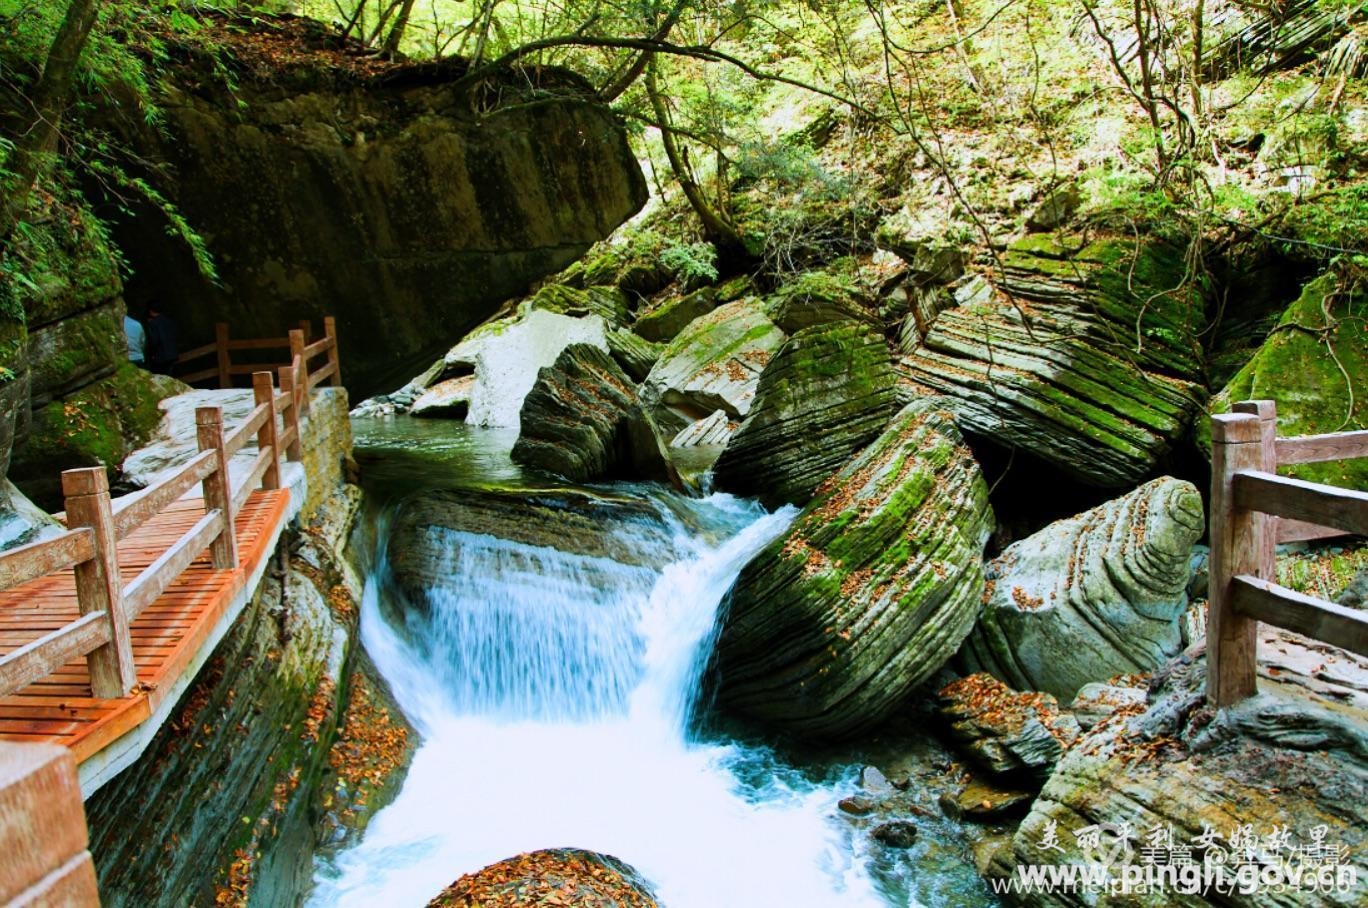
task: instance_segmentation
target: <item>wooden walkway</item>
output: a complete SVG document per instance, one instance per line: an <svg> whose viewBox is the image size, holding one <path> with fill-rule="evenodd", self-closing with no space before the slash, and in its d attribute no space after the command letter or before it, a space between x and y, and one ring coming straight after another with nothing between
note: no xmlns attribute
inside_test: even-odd
<svg viewBox="0 0 1368 908"><path fill-rule="evenodd" d="M129 625L138 685L126 696L102 700L93 696L85 657L76 658L46 678L0 700L0 741L57 743L69 747L79 763L86 760L153 715L212 634L228 608L269 553L288 512L289 489L254 490L234 519L239 555L236 569L214 570L207 550ZM72 568L0 592L0 657L80 618ZM196 524L206 512L202 497L177 500L116 547L122 583L129 584Z"/></svg>

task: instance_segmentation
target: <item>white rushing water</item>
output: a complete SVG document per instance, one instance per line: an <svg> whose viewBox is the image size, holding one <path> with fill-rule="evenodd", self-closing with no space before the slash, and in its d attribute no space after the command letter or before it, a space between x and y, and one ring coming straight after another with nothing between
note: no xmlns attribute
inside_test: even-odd
<svg viewBox="0 0 1368 908"><path fill-rule="evenodd" d="M777 766L762 749L692 740L686 730L721 599L745 561L788 526L793 510L771 515L726 495L688 504L691 527L671 517L673 548L651 566L631 565L457 532L441 542L450 554L447 583L430 593L431 617L410 622L409 634L396 633L382 617L384 557L368 583L362 611L363 642L423 739L399 796L372 822L361 843L319 868L311 906L421 906L460 875L522 852L551 847L576 847L613 854L643 873L668 908L792 908L884 904L851 853L845 825L833 820L836 800L849 786L819 786Z"/></svg>

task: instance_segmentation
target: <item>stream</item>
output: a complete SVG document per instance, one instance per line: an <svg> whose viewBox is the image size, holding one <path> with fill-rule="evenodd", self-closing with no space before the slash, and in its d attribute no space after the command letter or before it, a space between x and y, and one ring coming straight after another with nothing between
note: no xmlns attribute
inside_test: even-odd
<svg viewBox="0 0 1368 908"><path fill-rule="evenodd" d="M364 645L423 739L399 795L375 818L359 844L317 865L310 906L422 906L459 876L524 851L565 845L613 854L638 869L668 908L751 906L980 905L988 901L970 862L944 858L954 827L929 822L916 848L890 856L841 815L836 801L858 790L858 762L794 762L763 742L698 731L693 719L720 603L741 566L797 516L793 507L769 515L756 503L719 494L692 500L655 486L614 484L613 491L649 502L669 528L668 550L632 564L443 529L441 583L428 594L429 612L408 614L396 628L385 540L394 504L413 491L485 483L518 484L521 475L507 457L510 433L403 419L356 421L357 450L366 480L374 551L369 556L361 620Z"/></svg>

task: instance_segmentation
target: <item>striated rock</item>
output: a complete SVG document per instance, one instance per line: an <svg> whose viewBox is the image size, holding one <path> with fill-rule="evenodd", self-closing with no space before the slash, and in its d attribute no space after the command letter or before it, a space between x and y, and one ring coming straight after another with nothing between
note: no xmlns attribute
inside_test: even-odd
<svg viewBox="0 0 1368 908"><path fill-rule="evenodd" d="M1143 864L1147 836L1156 828L1170 832L1173 848L1182 849L1207 832L1212 847L1185 852L1199 864L1241 864L1240 847L1230 838L1252 830L1257 863L1266 867L1284 860L1315 872L1315 835L1336 855L1332 860L1357 874L1358 886L1345 889L1235 890L1220 898L1221 905L1359 906L1368 865L1368 692L1368 659L1264 627L1261 644L1260 694L1216 715L1205 700L1206 657L1199 652L1183 656L1156 676L1148 702L1102 723L1064 756L1014 836L1011 848L996 853L988 874L1003 878L1021 864L1084 864L1112 857L1115 863ZM1038 907L1077 905L1077 895L1046 889L1018 897L1016 904ZM1124 904L1137 906L1204 905L1207 901L1180 897L1172 890L1131 897ZM1098 848L1085 848L1078 841L1084 829L1103 827ZM1284 846L1271 845L1268 833L1273 829L1289 833ZM1123 828L1135 831L1128 845L1115 833ZM1048 848L1050 830L1059 848Z"/></svg>
<svg viewBox="0 0 1368 908"><path fill-rule="evenodd" d="M520 306L520 310L541 310L576 318L581 318L592 315L601 318L608 326L621 327L629 321L630 313L626 293L614 287L594 286L583 288L572 288L562 284L549 284L528 297Z"/></svg>
<svg viewBox="0 0 1368 908"><path fill-rule="evenodd" d="M745 496L757 497L771 508L786 503L806 504L818 485L880 433L896 409L894 397L895 378L884 340L862 324L845 321L800 330L785 343L761 375L750 413L730 439L713 469L717 488Z"/></svg>
<svg viewBox="0 0 1368 908"><path fill-rule="evenodd" d="M1081 687L1069 708L1082 730L1089 730L1117 713L1143 707L1146 701L1146 689L1138 687L1124 687L1095 682Z"/></svg>
<svg viewBox="0 0 1368 908"><path fill-rule="evenodd" d="M781 287L763 302L765 314L786 334L794 334L806 328L842 321L858 321L874 326L877 320L865 306L862 297L848 278L824 271L806 271Z"/></svg>
<svg viewBox="0 0 1368 908"><path fill-rule="evenodd" d="M552 365L541 370L533 387L524 400L520 416L521 431L511 455L514 461L580 482L606 477L619 465L619 429L629 409L637 403L634 387L606 352L589 344L577 344L566 347Z"/></svg>
<svg viewBox="0 0 1368 908"><path fill-rule="evenodd" d="M1043 233L1016 242L1003 257L1003 273L987 300L962 304L939 314L921 344L898 363L903 375L926 392L944 395L964 429L1000 444L1031 452L1083 482L1100 487L1125 487L1149 475L1187 428L1205 397L1199 382L1203 363L1198 338L1204 324L1204 304L1185 270L1180 251L1153 242L1138 248L1131 239L1088 242Z"/></svg>
<svg viewBox="0 0 1368 908"><path fill-rule="evenodd" d="M1337 274L1329 272L1306 284L1299 298L1288 306L1277 326L1254 355L1211 402L1212 412L1227 412L1235 401L1266 398L1277 403L1278 435L1315 434L1368 428L1368 395L1362 392L1368 384L1368 295L1362 288L1346 293ZM1352 489L1368 488L1368 460L1359 459L1290 466L1286 474L1308 481L1326 483ZM1199 434L1209 442L1209 424L1204 424Z"/></svg>
<svg viewBox="0 0 1368 908"><path fill-rule="evenodd" d="M943 812L952 819L984 823L997 823L1025 814L1035 796L1032 792L1001 788L976 779L972 781L954 795L946 794L939 799Z"/></svg>
<svg viewBox="0 0 1368 908"><path fill-rule="evenodd" d="M720 707L797 735L822 738L853 735L881 721L917 685L947 661L973 625L983 587L981 553L993 525L986 485L950 414L926 400L903 409L878 439L822 486L785 535L764 549L742 570L730 592L710 672Z"/></svg>
<svg viewBox="0 0 1368 908"><path fill-rule="evenodd" d="M410 415L422 418L445 418L459 420L464 420L469 412L471 398L476 380L474 375L467 375L441 381L423 391L409 406Z"/></svg>
<svg viewBox="0 0 1368 908"><path fill-rule="evenodd" d="M1056 230L1063 225L1074 215L1082 200L1080 191L1076 183L1067 183L1048 192L1036 208L1027 216L1026 225L1028 231L1037 232Z"/></svg>
<svg viewBox="0 0 1368 908"><path fill-rule="evenodd" d="M466 420L469 424L486 427L517 427L524 399L535 383L541 369L552 365L565 348L573 344L588 344L607 351L606 323L599 316L573 317L538 309L525 309L518 316L490 323L474 331L448 352L444 359L444 373L474 374Z"/></svg>
<svg viewBox="0 0 1368 908"><path fill-rule="evenodd" d="M1064 752L1075 743L1080 735L1079 725L1070 714L1061 713L1055 698L1047 694L1015 692L990 675L979 673L954 681L938 693L940 714L949 724L950 738L985 769L997 776L1042 783Z"/></svg>
<svg viewBox="0 0 1368 908"><path fill-rule="evenodd" d="M1008 548L987 566L988 586L983 614L961 653L965 663L972 671L986 671L1018 689L1046 691L1068 701L1087 683L1157 667L1182 648L1180 618L1186 608L1191 548L1206 529L1200 495L1190 483L1161 477L1128 494L1075 517L1055 523Z"/></svg>
<svg viewBox="0 0 1368 908"><path fill-rule="evenodd" d="M470 65L460 60L387 64L304 20L260 15L213 28L213 39L169 46L154 100L165 115L154 124L111 104L100 119L150 167L143 175L207 238L222 278L219 285L202 278L182 242L168 238L163 214L148 205L117 225L114 234L139 279L129 290L134 300L195 301L172 310L187 340L212 337L214 320L230 320L238 337L274 336L303 317L337 316L348 385L364 395L424 362L536 280L562 269L640 208L648 193L621 122L577 75L541 66L533 79L515 69L466 80ZM214 74L233 71L231 85Z"/></svg>
<svg viewBox="0 0 1368 908"><path fill-rule="evenodd" d="M680 333L690 323L714 310L718 304L717 289L707 287L684 295L672 296L655 304L649 309L639 313L633 325L634 332L650 342L668 342Z"/></svg>
<svg viewBox="0 0 1368 908"><path fill-rule="evenodd" d="M715 446L725 445L733 435L739 424L730 421L725 410L717 410L708 416L696 421L679 432L670 442L670 447L681 448Z"/></svg>
<svg viewBox="0 0 1368 908"><path fill-rule="evenodd" d="M664 349L663 345L649 342L626 328L614 328L607 333L607 342L609 350L613 357L634 382L640 382L644 380L660 357Z"/></svg>
<svg viewBox="0 0 1368 908"><path fill-rule="evenodd" d="M428 908L465 908L474 904L486 908L520 908L533 905L560 906L567 908L655 908L657 902L648 884L633 868L613 856L578 849L556 848L527 853L492 864L474 873L466 874L428 903Z"/></svg>
<svg viewBox="0 0 1368 908"><path fill-rule="evenodd" d="M0 478L0 551L59 535L65 527L30 501L7 479Z"/></svg>
<svg viewBox="0 0 1368 908"><path fill-rule="evenodd" d="M664 431L673 434L714 410L721 409L734 419L748 414L761 373L785 339L785 334L768 319L754 300L746 299L727 304L694 321L670 342L640 388L641 400Z"/></svg>

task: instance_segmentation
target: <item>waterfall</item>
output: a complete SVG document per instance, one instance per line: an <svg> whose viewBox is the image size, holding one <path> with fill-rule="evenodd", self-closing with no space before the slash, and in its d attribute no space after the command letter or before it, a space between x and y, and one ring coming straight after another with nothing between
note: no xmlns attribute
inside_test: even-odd
<svg viewBox="0 0 1368 908"><path fill-rule="evenodd" d="M722 598L746 560L788 526L794 509L772 514L723 494L691 503L656 491L653 498L671 529L671 550L633 564L442 529L443 583L428 591L426 608L410 610L400 630L387 624L380 598L394 595L382 547L368 578L362 611L363 642L423 738L399 797L376 817L359 844L318 869L312 906L422 905L457 877L519 852L569 845L613 854L639 870L669 907L882 905L833 816L839 787L813 784L794 772L766 771L774 760L765 748L689 738L689 720Z"/></svg>

